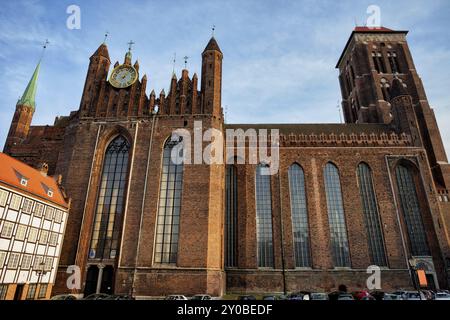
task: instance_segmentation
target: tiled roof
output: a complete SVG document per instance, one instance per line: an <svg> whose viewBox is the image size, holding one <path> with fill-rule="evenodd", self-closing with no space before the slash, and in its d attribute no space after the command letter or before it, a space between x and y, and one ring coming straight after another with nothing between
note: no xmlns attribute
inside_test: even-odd
<svg viewBox="0 0 450 320"><path fill-rule="evenodd" d="M32 195L62 206L68 208L68 204L64 197L60 188L54 178L43 174L40 171L33 168L18 160L0 152L0 183L4 184ZM21 182L22 178L26 178L27 182L26 186L22 185ZM50 197L48 193L49 189L54 194Z"/></svg>
<svg viewBox="0 0 450 320"><path fill-rule="evenodd" d="M374 27L360 26L356 26L354 29L355 32L393 32L394 30L384 27Z"/></svg>

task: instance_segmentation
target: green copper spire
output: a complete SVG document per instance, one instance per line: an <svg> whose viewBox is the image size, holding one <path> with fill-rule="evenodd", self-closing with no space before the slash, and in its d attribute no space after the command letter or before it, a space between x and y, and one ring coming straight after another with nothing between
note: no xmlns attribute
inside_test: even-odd
<svg viewBox="0 0 450 320"><path fill-rule="evenodd" d="M32 77L29 82L23 94L21 100L20 98L16 105L22 105L31 107L34 111L35 107L35 99L37 87L37 83L40 69L40 65L41 61L39 61L38 65L37 65Z"/></svg>

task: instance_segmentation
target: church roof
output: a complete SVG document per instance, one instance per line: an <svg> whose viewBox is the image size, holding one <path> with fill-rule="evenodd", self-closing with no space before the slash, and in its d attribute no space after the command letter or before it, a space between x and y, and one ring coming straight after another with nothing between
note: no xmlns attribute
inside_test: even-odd
<svg viewBox="0 0 450 320"><path fill-rule="evenodd" d="M20 191L42 199L46 201L54 203L64 207L68 209L68 204L63 195L61 190L56 181L53 177L48 176L40 171L33 168L18 160L0 152L0 167L2 168L0 171L0 183L12 188L17 189ZM27 180L26 186L22 185L21 182L22 178ZM50 198L48 190L51 190L53 194Z"/></svg>
<svg viewBox="0 0 450 320"><path fill-rule="evenodd" d="M40 60L39 62L35 69L31 79L30 80L21 98L18 100L17 105L22 105L32 107L30 108L35 109L35 99L37 88L37 84L40 68Z"/></svg>
<svg viewBox="0 0 450 320"><path fill-rule="evenodd" d="M214 37L211 37L211 38L208 43L203 52L210 50L213 50L218 51L222 53L218 44Z"/></svg>
<svg viewBox="0 0 450 320"><path fill-rule="evenodd" d="M347 123L343 124L335 123L309 124L294 124L285 123L283 124L225 124L225 129L241 129L245 130L254 128L255 130L264 129L279 129L279 133L287 135L291 133L298 134L314 134L318 135L322 134L334 134L338 135L342 133L347 134L355 133L356 134L364 133L369 134L373 133L380 134L384 132L388 134L394 131L388 125L382 124L363 124Z"/></svg>

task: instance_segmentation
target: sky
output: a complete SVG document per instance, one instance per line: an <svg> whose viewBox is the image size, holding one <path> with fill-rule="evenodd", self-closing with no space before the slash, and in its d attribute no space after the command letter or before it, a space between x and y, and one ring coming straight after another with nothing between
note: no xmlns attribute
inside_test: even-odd
<svg viewBox="0 0 450 320"><path fill-rule="evenodd" d="M90 56L103 41L105 31L109 32L107 43L112 63L118 60L122 62L130 40L134 40L133 59L139 59L141 77L148 74L147 95L153 88L157 94L164 88L168 91L173 66L172 59L176 52L175 70L179 77L184 64L182 57L189 56L187 67L191 76L194 72L201 73L201 54L212 33L211 27L215 25L215 36L224 55L223 64L222 102L228 123L336 123L340 121L339 105L341 100L336 63L355 24L364 25L368 19L367 7L372 4L380 7L382 25L389 28L410 31L407 38L417 70L423 81L430 104L434 109L446 149L450 153L450 1L414 1L311 1L265 1L261 0L217 1L144 1L18 0L12 1L0 0L0 148L4 143L17 100L23 92L41 55L43 43L47 38L50 42L42 61L33 124L53 124L55 116L68 115L70 111L78 109ZM66 10L71 4L80 7L80 29L69 29L66 24L70 14Z"/></svg>

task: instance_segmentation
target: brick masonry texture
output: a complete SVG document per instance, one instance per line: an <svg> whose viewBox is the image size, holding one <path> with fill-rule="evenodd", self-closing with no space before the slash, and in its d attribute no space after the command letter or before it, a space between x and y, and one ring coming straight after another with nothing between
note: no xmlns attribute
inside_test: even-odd
<svg viewBox="0 0 450 320"><path fill-rule="evenodd" d="M436 276L440 287L448 287L449 263L450 202L441 201L450 187L450 170L432 109L428 105L422 84L414 68L404 35L386 33L354 32L338 65L346 124L225 124L221 104L223 55L213 38L202 53L202 68L199 92L197 74L191 77L185 69L180 79L173 75L169 92L146 96L147 76L125 89L114 89L106 79L111 63L106 45L102 44L91 58L79 110L56 120L54 126L31 126L31 117L27 108L17 107L5 150L10 154L34 166L47 161L51 172L62 175L65 189L72 201L54 293L66 293L67 266L75 264L81 267L82 288L72 293L84 293L88 266L106 265L114 267L113 292L141 296L163 296L169 294L212 294L309 290L332 290L342 283L353 289L366 287L366 268L371 265L368 242L356 172L358 165L363 162L371 167L388 266L382 269L382 287L387 290L413 287L406 262L411 256L407 239L403 242L402 235L407 233L397 193L395 169L399 163L407 163L415 168L420 208ZM203 129L214 128L222 132L226 129L280 129L280 171L271 177L274 269L258 268L257 259L255 185L255 164L237 164L237 266L232 268L224 268L225 238L225 164L184 164L177 264L160 265L153 262L156 224L159 199L163 146L173 131L182 128L194 135L194 121L202 121ZM120 251L115 258L98 261L88 256L105 151L110 141L118 135L124 136L131 144L125 210L122 215ZM351 268L333 268L323 170L328 161L337 166L340 176L351 262ZM308 268L295 268L288 174L288 169L295 162L304 169L312 266ZM393 73L384 75L392 86L390 101L384 101L380 87L381 75L376 72L371 55L374 46L380 47L382 43L392 47L383 51L387 63L387 53L396 49L401 69L409 71L396 77ZM407 86L406 94L402 89L395 97L394 83L399 76ZM355 70L355 88L348 79L350 64ZM352 112L352 102L358 97L359 104Z"/></svg>

